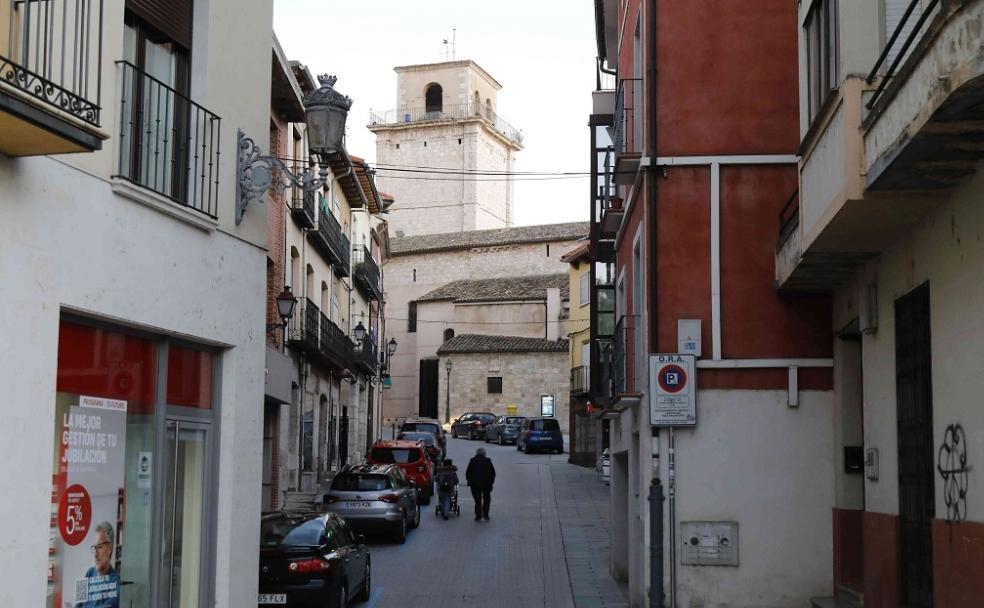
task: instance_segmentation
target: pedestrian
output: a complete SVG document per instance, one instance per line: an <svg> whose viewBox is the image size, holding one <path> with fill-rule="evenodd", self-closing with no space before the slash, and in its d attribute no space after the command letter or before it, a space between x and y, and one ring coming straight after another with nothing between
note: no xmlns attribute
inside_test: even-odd
<svg viewBox="0 0 984 608"><path fill-rule="evenodd" d="M437 486L439 502L442 515L446 521L449 517L449 513L452 506L452 500L455 495L459 479L457 475L457 468L451 459L444 459L441 464L435 471L435 481Z"/></svg>
<svg viewBox="0 0 984 608"><path fill-rule="evenodd" d="M487 458L485 449L480 447L476 450L476 454L470 461L466 470L466 479L475 502L475 521L479 521L483 518L489 521L489 514L491 495L496 474L491 460Z"/></svg>

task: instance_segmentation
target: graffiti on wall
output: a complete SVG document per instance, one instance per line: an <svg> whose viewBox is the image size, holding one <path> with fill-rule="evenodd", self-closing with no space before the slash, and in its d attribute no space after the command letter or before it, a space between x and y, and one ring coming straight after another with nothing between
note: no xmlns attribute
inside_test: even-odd
<svg viewBox="0 0 984 608"><path fill-rule="evenodd" d="M962 426L958 424L951 424L946 429L943 442L940 447L938 453L937 469L943 480L944 501L947 509L947 521L962 521L966 516L967 511L966 500L970 468L967 462L966 438Z"/></svg>

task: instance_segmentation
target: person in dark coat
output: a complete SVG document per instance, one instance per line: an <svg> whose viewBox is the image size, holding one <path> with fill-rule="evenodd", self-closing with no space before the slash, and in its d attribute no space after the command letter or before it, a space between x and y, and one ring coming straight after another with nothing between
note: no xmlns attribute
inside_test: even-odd
<svg viewBox="0 0 984 608"><path fill-rule="evenodd" d="M486 452L484 448L478 448L475 455L470 461L466 470L466 479L475 502L475 520L479 521L483 518L489 521L489 514L491 495L496 474L491 460L486 457Z"/></svg>
<svg viewBox="0 0 984 608"><path fill-rule="evenodd" d="M435 476L441 513L446 521L449 517L449 512L451 507L452 497L454 496L459 480L457 473L457 468L451 459L444 459L441 465L436 469Z"/></svg>

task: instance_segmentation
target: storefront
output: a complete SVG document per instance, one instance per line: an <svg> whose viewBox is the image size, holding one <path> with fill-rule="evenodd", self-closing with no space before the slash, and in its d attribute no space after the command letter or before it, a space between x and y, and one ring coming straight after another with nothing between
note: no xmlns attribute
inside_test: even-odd
<svg viewBox="0 0 984 608"><path fill-rule="evenodd" d="M52 492L47 608L155 607L202 606L214 604L214 543L218 415L218 352L200 345L77 319L63 318L59 325L56 405L53 423Z"/></svg>

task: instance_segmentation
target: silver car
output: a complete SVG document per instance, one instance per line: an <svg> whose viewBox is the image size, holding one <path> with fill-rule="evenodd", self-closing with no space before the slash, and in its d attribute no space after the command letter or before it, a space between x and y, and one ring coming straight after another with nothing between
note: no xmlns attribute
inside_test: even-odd
<svg viewBox="0 0 984 608"><path fill-rule="evenodd" d="M389 532L399 544L405 542L408 530L419 526L420 510L417 498L417 489L407 478L399 466L391 464L362 464L347 466L334 477L329 493L325 496L326 510L340 515L352 528L361 532Z"/></svg>

